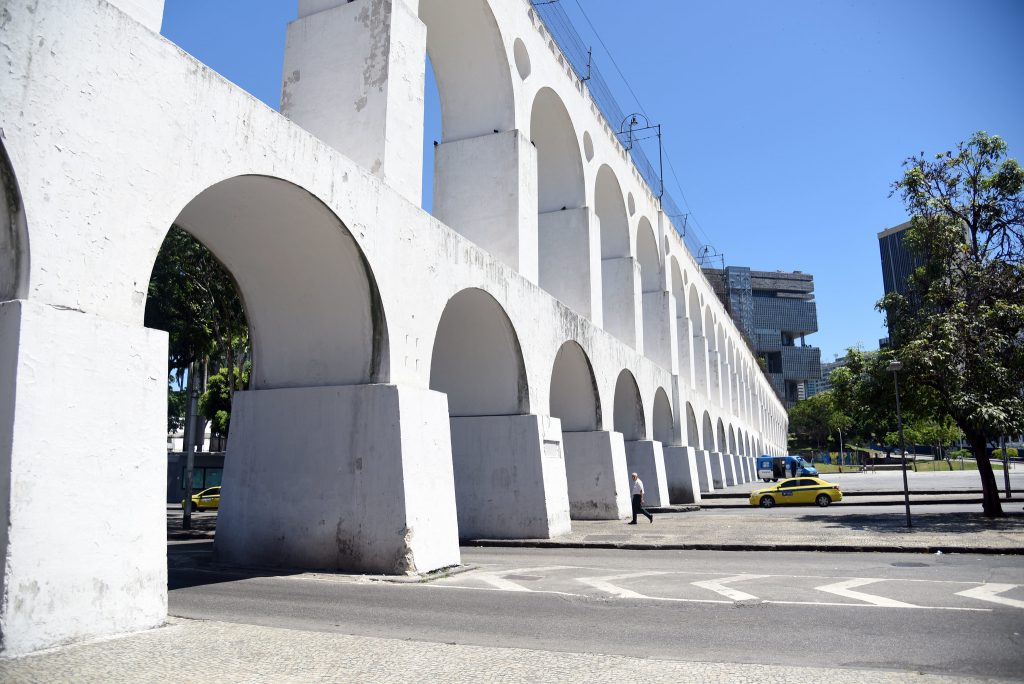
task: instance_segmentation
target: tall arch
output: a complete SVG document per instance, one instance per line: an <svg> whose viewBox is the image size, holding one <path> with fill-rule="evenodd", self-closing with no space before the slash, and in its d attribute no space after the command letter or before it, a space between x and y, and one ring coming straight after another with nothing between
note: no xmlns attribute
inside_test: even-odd
<svg viewBox="0 0 1024 684"><path fill-rule="evenodd" d="M659 254L655 234L650 222L646 217L641 217L637 230L637 259L640 264L642 293L649 293L660 292L662 288L660 274L661 270Z"/></svg>
<svg viewBox="0 0 1024 684"><path fill-rule="evenodd" d="M717 422L716 437L716 442L721 452L727 452L728 448L729 448L724 424L723 420L720 417Z"/></svg>
<svg viewBox="0 0 1024 684"><path fill-rule="evenodd" d="M449 415L454 416L491 416L524 414L529 413L529 395L524 362L518 336L502 306L488 293L480 289L470 288L459 292L449 299L438 324L431 357L430 389L448 394Z"/></svg>
<svg viewBox="0 0 1024 684"><path fill-rule="evenodd" d="M694 383L701 396L708 396L708 376L707 341L704 335L704 326L702 309L699 302L699 295L695 285L691 284L689 289L688 304L689 320L692 327Z"/></svg>
<svg viewBox="0 0 1024 684"><path fill-rule="evenodd" d="M441 101L443 141L447 142L492 134L493 130L504 131L513 129L515 111L511 70L500 31L487 3L476 0L419 0L419 17L427 27L427 52L433 65Z"/></svg>
<svg viewBox="0 0 1024 684"><path fill-rule="evenodd" d="M673 426L673 414L671 404L664 389L659 387L655 393L653 408L653 439L665 445L672 445L676 443Z"/></svg>
<svg viewBox="0 0 1024 684"><path fill-rule="evenodd" d="M701 449L700 433L698 427L696 417L692 406L690 402L686 402L687 445L696 449Z"/></svg>
<svg viewBox="0 0 1024 684"><path fill-rule="evenodd" d="M582 207L585 203L582 159L578 139L569 114L560 97L550 88L544 87L537 93L531 110L530 137L537 150L538 213L543 214Z"/></svg>
<svg viewBox="0 0 1024 684"><path fill-rule="evenodd" d="M687 313L687 292L685 280L677 259L673 256L671 260L671 290L675 299L675 311L677 338L678 374L683 387L693 387L693 365L690 352L692 341L692 334Z"/></svg>
<svg viewBox="0 0 1024 684"><path fill-rule="evenodd" d="M474 288L460 291L449 300L439 320L431 357L430 389L448 394L452 465L459 535L462 539L485 536L491 538L523 537L548 538L569 530L569 505L560 434L551 434L545 421L530 413L529 390L518 334L503 307L487 292Z"/></svg>
<svg viewBox="0 0 1024 684"><path fill-rule="evenodd" d="M705 451L714 452L718 451L715 440L715 432L709 412L705 410L703 417L703 431L702 429L703 447Z"/></svg>
<svg viewBox="0 0 1024 684"><path fill-rule="evenodd" d="M560 418L563 432L597 431L602 429L601 404L591 363L582 348L576 342L568 341L563 344L557 353L552 372L550 388L550 416Z"/></svg>
<svg viewBox="0 0 1024 684"><path fill-rule="evenodd" d="M540 286L571 307L587 316L592 316L590 287L591 279L589 212L585 207L585 189L583 165L578 138L569 114L560 97L550 88L545 87L538 92L532 105L530 125L530 137L536 149L537 171L536 183L538 202L537 247L538 281Z"/></svg>
<svg viewBox="0 0 1024 684"><path fill-rule="evenodd" d="M298 185L266 176L246 175L224 180L201 192L185 206L174 222L207 246L236 280L249 318L253 347L253 371L249 385L254 389L360 384L389 381L387 326L382 305L368 263L347 228L326 205Z"/></svg>
<svg viewBox="0 0 1024 684"><path fill-rule="evenodd" d="M737 449L736 437L734 427L730 424L728 428L728 437L729 453L734 455L739 453Z"/></svg>
<svg viewBox="0 0 1024 684"><path fill-rule="evenodd" d="M614 173L608 165L603 165L598 171L595 187L595 214L600 226L601 244L603 326L608 332L629 345L635 346L637 342L636 309L639 296L635 260L631 257L628 217L621 187Z"/></svg>
<svg viewBox="0 0 1024 684"><path fill-rule="evenodd" d="M621 433L626 441L644 440L646 436L646 428L643 405L635 378L629 370L622 370L617 379L615 387L613 418L614 430Z"/></svg>
<svg viewBox="0 0 1024 684"><path fill-rule="evenodd" d="M0 191L3 195L3 203L0 207L0 301L23 299L27 297L29 278L29 240L24 205L12 164L5 147L0 140Z"/></svg>
<svg viewBox="0 0 1024 684"><path fill-rule="evenodd" d="M721 388L720 380L721 374L721 358L718 343L718 331L710 306L706 306L704 310L704 326L708 350L708 378L709 396L713 406L720 406Z"/></svg>

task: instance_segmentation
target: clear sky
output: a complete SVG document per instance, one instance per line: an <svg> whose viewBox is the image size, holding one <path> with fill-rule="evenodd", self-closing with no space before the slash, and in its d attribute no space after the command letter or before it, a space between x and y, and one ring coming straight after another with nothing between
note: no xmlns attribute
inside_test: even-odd
<svg viewBox="0 0 1024 684"><path fill-rule="evenodd" d="M807 340L822 349L823 362L857 343L871 350L885 333L882 318L872 307L883 291L876 233L907 219L899 199L887 197L905 157L921 151L931 154L947 149L981 129L1005 137L1012 155L1024 162L1024 0L634 0L560 0L626 112L641 110L663 127L665 148L679 182L666 169L666 190L698 220L700 238L725 254L725 263L763 270L799 270L814 274L820 331ZM163 35L275 109L278 105L286 24L296 16L295 0L166 0ZM436 93L428 72L426 140L439 139ZM616 64L628 83L617 80Z"/></svg>

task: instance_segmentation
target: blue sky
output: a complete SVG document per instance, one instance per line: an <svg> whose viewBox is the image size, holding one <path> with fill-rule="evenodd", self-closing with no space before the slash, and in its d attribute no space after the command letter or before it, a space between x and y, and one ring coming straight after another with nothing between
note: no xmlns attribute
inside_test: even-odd
<svg viewBox="0 0 1024 684"><path fill-rule="evenodd" d="M882 317L872 307L883 291L876 233L907 219L900 201L887 195L906 155L944 151L979 129L1004 136L1018 160L1024 149L1024 2L1017 0L726 0L699 2L692 0L560 0L626 112L641 110L663 127L665 148L679 182L666 169L666 189L697 218L700 238L725 254L725 263L767 270L800 270L815 275L820 331L807 339L821 348L824 362L853 344L873 349L884 332ZM286 24L296 16L295 0L166 0L163 35L275 109L278 105ZM426 139L439 139L436 96L428 73ZM628 83L617 80L616 64Z"/></svg>

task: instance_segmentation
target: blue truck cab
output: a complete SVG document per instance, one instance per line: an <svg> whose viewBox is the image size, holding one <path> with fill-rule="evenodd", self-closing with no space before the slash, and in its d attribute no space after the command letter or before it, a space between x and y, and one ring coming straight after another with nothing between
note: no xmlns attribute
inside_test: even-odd
<svg viewBox="0 0 1024 684"><path fill-rule="evenodd" d="M818 472L814 466L798 456L789 455L781 456L762 455L757 458L757 477L766 482L792 477L803 476L817 476Z"/></svg>

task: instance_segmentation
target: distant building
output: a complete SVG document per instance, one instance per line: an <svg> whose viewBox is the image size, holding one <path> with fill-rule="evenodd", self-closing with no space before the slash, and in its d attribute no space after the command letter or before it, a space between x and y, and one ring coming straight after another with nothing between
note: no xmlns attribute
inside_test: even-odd
<svg viewBox="0 0 1024 684"><path fill-rule="evenodd" d="M820 364L820 378L816 380L809 380L806 384L806 397L809 398L831 389L830 376L831 372L837 368L844 366L848 363L848 356L843 356L832 362L828 362Z"/></svg>
<svg viewBox="0 0 1024 684"><path fill-rule="evenodd" d="M879 242L884 294L896 292L907 297L908 292L907 279L920 264L920 260L903 243L911 223L907 221L877 234ZM879 340L880 349L889 345L889 337Z"/></svg>
<svg viewBox="0 0 1024 684"><path fill-rule="evenodd" d="M728 266L723 269L702 269L741 332L747 339L757 356L764 360L767 376L780 399L788 408L806 396L806 382L820 380L820 349L806 345L805 336L818 330L816 307L814 300L813 276L802 272L754 271L747 267Z"/></svg>

